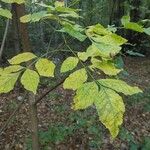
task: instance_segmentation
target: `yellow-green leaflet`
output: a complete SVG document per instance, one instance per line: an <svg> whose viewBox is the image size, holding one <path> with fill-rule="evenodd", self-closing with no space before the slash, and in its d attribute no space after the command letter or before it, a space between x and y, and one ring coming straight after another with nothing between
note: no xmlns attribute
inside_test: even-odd
<svg viewBox="0 0 150 150"><path fill-rule="evenodd" d="M107 44L114 45L119 45L117 46L125 44L127 41L124 37L123 39L122 37L115 34L108 34L110 35L106 35L102 37L100 37L97 39L99 43L100 42Z"/></svg>
<svg viewBox="0 0 150 150"><path fill-rule="evenodd" d="M12 16L11 12L7 9L0 8L0 16L1 16L11 19L12 17Z"/></svg>
<svg viewBox="0 0 150 150"><path fill-rule="evenodd" d="M86 52L78 52L78 54L77 54L80 60L85 61L87 60L89 56L88 55Z"/></svg>
<svg viewBox="0 0 150 150"><path fill-rule="evenodd" d="M79 88L87 79L87 74L85 69L81 69L79 70L78 70L69 75L69 76L65 81L63 85L64 89L71 89L75 90Z"/></svg>
<svg viewBox="0 0 150 150"><path fill-rule="evenodd" d="M121 80L111 79L100 79L102 80L98 80L98 82L106 87L110 88L116 91L117 92L122 93L126 95L131 95L142 92L142 90L141 90L137 87L133 87L129 85L125 82Z"/></svg>
<svg viewBox="0 0 150 150"><path fill-rule="evenodd" d="M11 73L17 72L24 68L25 67L23 67L19 65L11 65L13 66L9 66L5 68L4 67L3 73L5 73L3 74L8 73L6 74Z"/></svg>
<svg viewBox="0 0 150 150"><path fill-rule="evenodd" d="M54 3L55 7L63 7L64 6L64 2L55 1L57 2Z"/></svg>
<svg viewBox="0 0 150 150"><path fill-rule="evenodd" d="M25 2L25 0L0 0L6 3L14 3L21 4Z"/></svg>
<svg viewBox="0 0 150 150"><path fill-rule="evenodd" d="M28 69L24 72L24 73L21 78L21 82L25 89L34 93L35 95L36 93L39 82L39 77L38 73L32 70Z"/></svg>
<svg viewBox="0 0 150 150"><path fill-rule="evenodd" d="M10 74L1 75L0 78L0 93L7 93L11 91L12 90L13 90L15 84L18 78L20 73L12 73Z"/></svg>
<svg viewBox="0 0 150 150"><path fill-rule="evenodd" d="M90 83L86 83L81 86L79 86L81 87L77 89L76 94L74 98L72 108L75 110L81 109L85 109L93 104L96 97L98 97L98 89L97 85L93 82L88 82Z"/></svg>
<svg viewBox="0 0 150 150"><path fill-rule="evenodd" d="M8 60L10 64L14 64L12 65L23 63L21 62L26 62L31 60L37 57L37 56L32 53L28 52L24 52L26 53L17 54L19 55L13 57L12 59Z"/></svg>
<svg viewBox="0 0 150 150"><path fill-rule="evenodd" d="M38 72L41 76L50 77L54 77L55 64L51 61L47 60L49 59L42 58L40 59L39 59L35 65L36 68Z"/></svg>
<svg viewBox="0 0 150 150"><path fill-rule="evenodd" d="M110 89L101 87L101 88L98 95L99 95L95 101L94 103L96 106L97 111L99 116L100 121L108 128L113 138L114 138L118 135L119 131L119 127L123 122L123 115L125 111L125 107L121 96L120 96L114 91Z"/></svg>
<svg viewBox="0 0 150 150"><path fill-rule="evenodd" d="M108 128L113 138L115 138L118 134L119 130L119 126L122 124L123 120L123 115L125 111L125 107L122 98L116 92L108 88L107 88L100 86L100 88L99 89L95 82L84 83L76 92L76 96L74 98L74 102L72 108L76 110L80 109L84 109L94 104L95 104L99 117L100 121Z"/></svg>
<svg viewBox="0 0 150 150"><path fill-rule="evenodd" d="M22 23L33 22L38 22L39 21L47 15L47 12L45 11L42 11L35 13L22 16L20 19L20 20Z"/></svg>
<svg viewBox="0 0 150 150"><path fill-rule="evenodd" d="M91 61L93 65L91 66L94 68L96 68L102 70L105 74L110 75L116 75L121 71L123 71L121 69L117 69L114 64L108 61L100 61L94 58L93 57Z"/></svg>
<svg viewBox="0 0 150 150"><path fill-rule="evenodd" d="M68 57L63 63L61 67L61 73L63 73L74 69L77 65L79 61L78 58L74 57Z"/></svg>

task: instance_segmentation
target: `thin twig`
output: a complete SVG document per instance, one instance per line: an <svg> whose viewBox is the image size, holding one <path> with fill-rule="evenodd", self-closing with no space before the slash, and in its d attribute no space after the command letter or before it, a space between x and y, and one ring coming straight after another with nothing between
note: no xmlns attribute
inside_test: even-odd
<svg viewBox="0 0 150 150"><path fill-rule="evenodd" d="M54 90L63 83L68 76L64 78L53 87L49 89L35 101L34 105L36 105L46 96L51 92Z"/></svg>
<svg viewBox="0 0 150 150"><path fill-rule="evenodd" d="M9 24L9 20L8 18L6 25L4 34L1 46L0 51L0 61L2 59L2 55L4 50L4 47L6 39L8 32Z"/></svg>

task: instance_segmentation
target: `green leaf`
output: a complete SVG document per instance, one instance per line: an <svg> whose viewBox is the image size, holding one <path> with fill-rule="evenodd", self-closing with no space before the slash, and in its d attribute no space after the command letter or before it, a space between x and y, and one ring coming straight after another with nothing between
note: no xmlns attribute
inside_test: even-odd
<svg viewBox="0 0 150 150"><path fill-rule="evenodd" d="M119 131L119 127L123 122L123 115L125 111L125 107L122 99L116 92L110 89L101 87L100 91L99 92L98 98L94 101L94 103L96 106L97 111L99 116L100 121L104 124L106 128L108 128L113 138L114 138L118 135Z"/></svg>
<svg viewBox="0 0 150 150"><path fill-rule="evenodd" d="M97 48L99 52L99 54L103 57L108 58L112 58L113 57L119 53L121 49L121 47L116 45L110 45L101 43L97 43L93 42L92 48Z"/></svg>
<svg viewBox="0 0 150 150"><path fill-rule="evenodd" d="M121 22L124 26L125 24L130 22L130 16L123 16L121 20Z"/></svg>
<svg viewBox="0 0 150 150"><path fill-rule="evenodd" d="M122 71L122 69L117 69L113 63L106 61L100 61L94 58L91 60L93 65L91 66L94 68L96 68L102 70L105 74L110 75L116 75Z"/></svg>
<svg viewBox="0 0 150 150"><path fill-rule="evenodd" d="M126 50L126 53L132 56L135 56L144 57L146 56L140 53L128 50L127 52Z"/></svg>
<svg viewBox="0 0 150 150"><path fill-rule="evenodd" d="M11 91L11 89L12 91L18 78L20 73L12 73L10 74L5 74L4 76L4 74L0 76L0 93L7 93Z"/></svg>
<svg viewBox="0 0 150 150"><path fill-rule="evenodd" d="M85 69L81 69L79 70L78 70L69 75L69 76L65 81L63 85L64 89L71 89L75 90L79 88L87 79L87 74Z"/></svg>
<svg viewBox="0 0 150 150"><path fill-rule="evenodd" d="M24 52L26 53L17 54L19 55L13 57L12 59L8 60L10 64L14 64L12 65L23 63L21 62L26 62L31 60L37 57L37 56L32 53L28 52Z"/></svg>
<svg viewBox="0 0 150 150"><path fill-rule="evenodd" d="M86 35L85 35L81 33L81 28L79 26L68 24L70 23L66 23L63 25L64 27L62 30L62 31L67 33L71 36L77 39L82 42L87 38Z"/></svg>
<svg viewBox="0 0 150 150"><path fill-rule="evenodd" d="M21 78L21 82L25 89L34 93L35 95L36 93L39 82L39 77L38 73L32 70L28 69L24 72L24 73Z"/></svg>
<svg viewBox="0 0 150 150"><path fill-rule="evenodd" d="M126 95L131 95L136 94L142 92L138 87L133 87L129 85L125 82L120 80L112 79L104 79L97 81L104 86L114 90L117 92L122 93Z"/></svg>
<svg viewBox="0 0 150 150"><path fill-rule="evenodd" d="M55 64L51 61L47 60L49 59L42 58L40 59L39 59L35 65L36 68L38 72L41 76L50 77L54 77Z"/></svg>
<svg viewBox="0 0 150 150"><path fill-rule="evenodd" d="M72 108L75 110L81 109L85 109L90 106L94 103L95 99L97 99L98 95L98 89L97 85L93 82L91 82L83 84L80 88L77 89L76 94L74 98L74 102Z"/></svg>
<svg viewBox="0 0 150 150"><path fill-rule="evenodd" d="M77 65L79 61L79 59L75 57L68 57L63 63L61 67L61 73L63 73L74 69Z"/></svg>
<svg viewBox="0 0 150 150"><path fill-rule="evenodd" d="M124 26L127 30L128 29L142 33L144 32L144 28L140 25L136 23L132 22L127 22L129 23L125 23Z"/></svg>
<svg viewBox="0 0 150 150"><path fill-rule="evenodd" d="M5 18L12 19L12 15L10 11L6 9L0 8L0 16L7 17Z"/></svg>
<svg viewBox="0 0 150 150"><path fill-rule="evenodd" d="M144 28L144 32L148 35L150 35L150 27L148 28Z"/></svg>

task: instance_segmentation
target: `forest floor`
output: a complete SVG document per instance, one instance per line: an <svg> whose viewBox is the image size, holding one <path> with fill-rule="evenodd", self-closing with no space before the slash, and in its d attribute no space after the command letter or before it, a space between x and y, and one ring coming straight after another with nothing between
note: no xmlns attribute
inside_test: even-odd
<svg viewBox="0 0 150 150"><path fill-rule="evenodd" d="M138 94L131 97L124 97L124 101L126 105L126 112L124 118L124 123L121 129L119 136L114 140L110 139L110 135L106 129L101 124L98 120L98 117L94 108L90 108L84 111L78 111L74 112L71 108L73 93L70 91L64 91L61 86L56 90L49 94L38 106L38 113L40 134L40 142L42 146L42 150L139 150L137 149L146 150L150 150L150 58L146 58L126 57L125 59L124 57L126 69L129 74L122 77L129 83L133 85L139 86L144 92L143 94ZM29 126L29 121L28 106L26 103L19 111L15 117L10 123L6 129L0 136L0 150L30 150L31 146L31 140ZM4 94L0 96L0 130L8 118L16 108L20 102L19 100L23 93L22 91L16 89L9 94ZM40 88L40 93L46 91L49 87L48 83L45 84L48 86Z"/></svg>

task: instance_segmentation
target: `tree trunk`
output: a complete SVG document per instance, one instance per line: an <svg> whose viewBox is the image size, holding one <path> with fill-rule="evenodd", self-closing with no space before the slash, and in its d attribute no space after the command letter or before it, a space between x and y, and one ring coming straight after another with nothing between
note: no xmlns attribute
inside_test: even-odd
<svg viewBox="0 0 150 150"><path fill-rule="evenodd" d="M18 19L17 13L16 6L17 8L16 4L13 3L12 6L12 12L11 10L12 14L12 22L13 36L14 44L15 54L18 54L19 53L21 49L20 44L19 32L18 23L19 17Z"/></svg>
<svg viewBox="0 0 150 150"><path fill-rule="evenodd" d="M29 108L30 116L31 126L32 142L32 149L34 150L38 150L40 149L39 145L38 132L38 126L37 109L37 105L34 105L35 101L35 95L33 93L29 92ZM29 52L33 51L31 50L31 46L29 38L28 29L27 24L21 23L19 19L21 16L25 15L25 5L23 4L19 5L15 4L16 5L16 9L18 20L18 26L20 38L22 47L22 51L25 52Z"/></svg>

